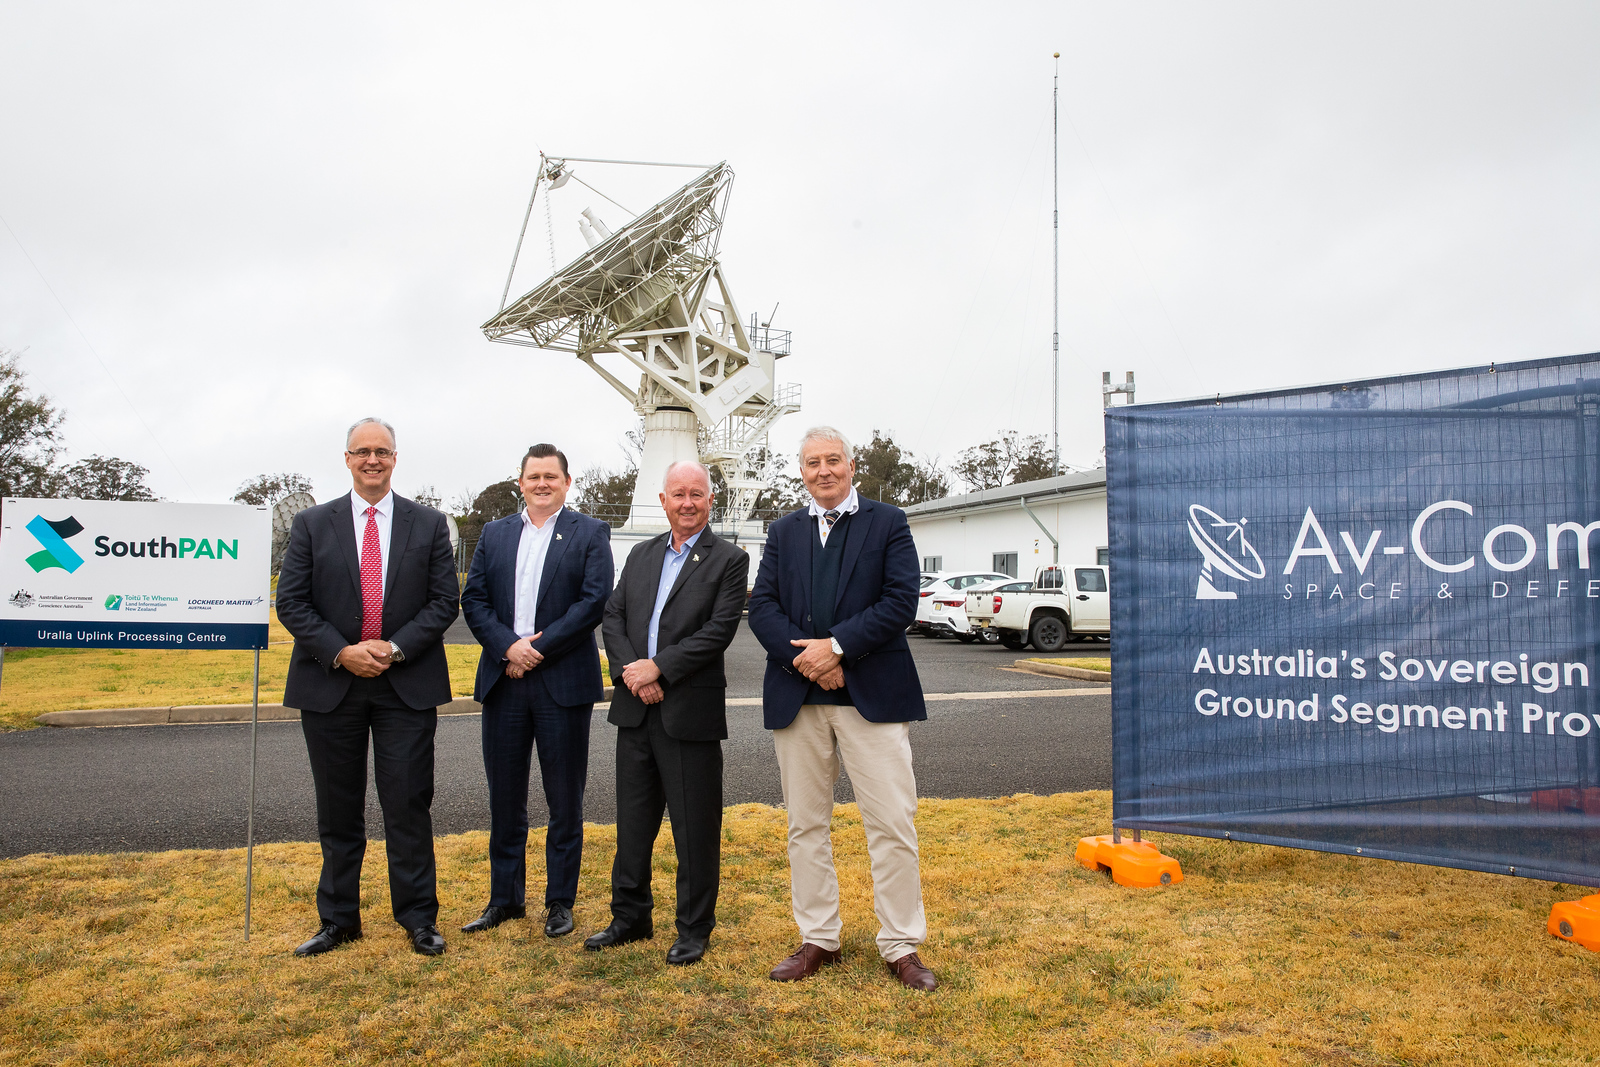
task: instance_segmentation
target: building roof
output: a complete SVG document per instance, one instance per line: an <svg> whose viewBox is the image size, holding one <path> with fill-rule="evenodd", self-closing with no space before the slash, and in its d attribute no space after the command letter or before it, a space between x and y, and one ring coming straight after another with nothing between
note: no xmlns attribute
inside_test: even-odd
<svg viewBox="0 0 1600 1067"><path fill-rule="evenodd" d="M1030 503L1053 502L1051 498L1069 497L1104 491L1106 483L1105 472L1102 468L1088 472L1071 474L1010 485L971 493L954 495L913 505L904 509L909 519L970 510L988 510L1007 507L1018 507L1017 501L1025 496Z"/></svg>

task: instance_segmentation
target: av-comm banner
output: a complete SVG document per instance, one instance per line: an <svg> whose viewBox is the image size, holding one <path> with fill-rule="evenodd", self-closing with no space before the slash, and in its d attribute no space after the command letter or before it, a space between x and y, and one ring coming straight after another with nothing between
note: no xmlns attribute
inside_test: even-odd
<svg viewBox="0 0 1600 1067"><path fill-rule="evenodd" d="M20 647L255 649L267 647L271 532L269 511L254 506L5 498L0 527L0 645Z"/></svg>
<svg viewBox="0 0 1600 1067"><path fill-rule="evenodd" d="M1107 411L1108 499L1112 564L1114 823L1600 886L1600 543L1600 354L1191 402L1141 405Z"/></svg>

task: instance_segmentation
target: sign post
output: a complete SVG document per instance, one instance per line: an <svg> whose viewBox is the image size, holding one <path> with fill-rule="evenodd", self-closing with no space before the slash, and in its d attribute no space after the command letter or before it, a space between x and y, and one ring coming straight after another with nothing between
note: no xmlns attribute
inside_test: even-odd
<svg viewBox="0 0 1600 1067"><path fill-rule="evenodd" d="M258 506L5 498L0 535L0 646L105 649L253 650L255 659L252 707L250 792L247 822L246 937L248 941L253 880L253 830L261 649L268 647L271 532L270 509Z"/></svg>

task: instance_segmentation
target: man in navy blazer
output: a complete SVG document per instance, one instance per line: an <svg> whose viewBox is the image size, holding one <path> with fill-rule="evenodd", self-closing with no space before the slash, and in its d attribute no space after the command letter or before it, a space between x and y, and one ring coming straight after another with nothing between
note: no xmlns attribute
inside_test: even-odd
<svg viewBox="0 0 1600 1067"><path fill-rule="evenodd" d="M770 973L773 980L796 981L839 959L842 927L830 838L834 786L842 763L849 774L866 831L880 929L876 943L891 972L908 987L928 991L937 983L916 952L926 935L915 826L916 795L908 723L927 718L918 675L904 634L916 613L920 575L916 549L903 511L859 496L853 486L854 452L843 434L828 426L806 432L800 451L801 476L812 497L811 505L771 523L749 606L749 625L768 655L763 698L765 726L772 730L788 816L793 909L803 944Z"/></svg>
<svg viewBox="0 0 1600 1067"><path fill-rule="evenodd" d="M463 613L482 650L473 697L483 705L482 745L490 797L490 899L482 915L461 929L478 933L525 914L527 803L532 754L536 745L549 817L546 845L545 933L552 938L570 933L583 844L583 806L593 705L604 696L595 633L614 583L609 524L564 508L571 481L566 456L551 444L536 444L523 456L518 481L527 509L484 526L462 596Z"/></svg>

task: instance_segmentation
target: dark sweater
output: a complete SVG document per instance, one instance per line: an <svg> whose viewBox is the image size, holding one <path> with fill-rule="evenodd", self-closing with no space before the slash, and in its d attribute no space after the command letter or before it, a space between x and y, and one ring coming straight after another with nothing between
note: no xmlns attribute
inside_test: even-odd
<svg viewBox="0 0 1600 1067"><path fill-rule="evenodd" d="M831 637L845 545L848 536L851 515L841 514L831 529L826 544L822 541L815 518L811 522L811 551L812 603L809 618L812 636L822 638ZM815 683L811 683L805 702L812 704L854 705L846 687L826 691Z"/></svg>

